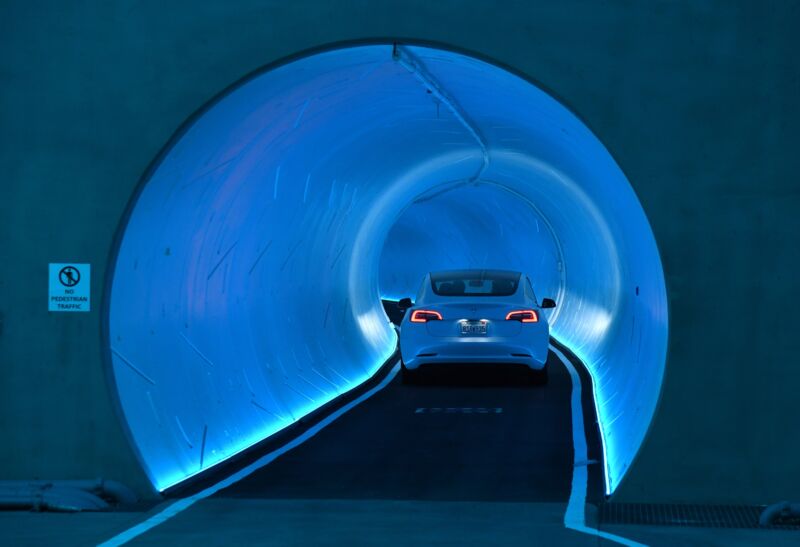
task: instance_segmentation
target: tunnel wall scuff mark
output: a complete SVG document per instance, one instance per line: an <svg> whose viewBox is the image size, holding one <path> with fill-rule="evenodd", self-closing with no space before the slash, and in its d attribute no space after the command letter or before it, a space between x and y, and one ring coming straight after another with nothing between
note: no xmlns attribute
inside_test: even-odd
<svg viewBox="0 0 800 547"><path fill-rule="evenodd" d="M552 317L553 333L586 361L595 380L597 402L607 449L608 489L613 491L633 458L652 418L663 372L666 343L666 300L659 256L646 218L622 172L599 141L571 113L533 85L494 66L458 54L425 48L408 48L477 126L488 144L489 161L457 116L437 103L411 73L392 59L391 46L360 46L314 55L256 76L212 105L173 145L145 185L133 209L119 250L111 292L109 333L115 381L128 430L146 471L158 490L167 488L277 431L369 377L394 349L396 338L380 305L381 289L391 282L398 293L420 272L403 265L415 262L413 244L391 235L396 220L415 223L414 200L440 188L453 188L436 197L456 220L469 206L459 207L460 186L481 172L480 184L535 205L537 217L551 226L553 237L541 241L562 254L561 270L555 272L552 260L537 268L541 286L558 288L562 301ZM451 256L454 266L477 265L482 257L463 246ZM513 227L490 205L483 204L487 222L513 235ZM510 237L511 260L522 252L512 244L536 244Z"/></svg>

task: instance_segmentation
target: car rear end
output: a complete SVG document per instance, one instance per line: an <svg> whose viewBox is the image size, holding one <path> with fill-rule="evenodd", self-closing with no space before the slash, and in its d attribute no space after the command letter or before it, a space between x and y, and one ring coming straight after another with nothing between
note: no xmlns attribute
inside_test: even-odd
<svg viewBox="0 0 800 547"><path fill-rule="evenodd" d="M517 272L483 271L436 272L426 276L415 305L407 311L401 326L401 351L405 368L413 371L421 366L442 363L510 363L524 365L534 370L544 370L547 358L549 339L549 326L523 276Z"/></svg>

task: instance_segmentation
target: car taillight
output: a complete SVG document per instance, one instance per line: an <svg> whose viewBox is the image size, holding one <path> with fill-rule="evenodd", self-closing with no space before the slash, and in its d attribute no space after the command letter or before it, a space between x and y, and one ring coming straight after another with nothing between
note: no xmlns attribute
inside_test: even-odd
<svg viewBox="0 0 800 547"><path fill-rule="evenodd" d="M432 320L442 320L442 316L439 312L431 310L418 309L413 311L411 317L410 321L417 323L425 323Z"/></svg>
<svg viewBox="0 0 800 547"><path fill-rule="evenodd" d="M523 323L533 323L538 322L538 315L536 311L528 309L530 310L518 310L510 312L506 315L506 320L515 320L519 321Z"/></svg>

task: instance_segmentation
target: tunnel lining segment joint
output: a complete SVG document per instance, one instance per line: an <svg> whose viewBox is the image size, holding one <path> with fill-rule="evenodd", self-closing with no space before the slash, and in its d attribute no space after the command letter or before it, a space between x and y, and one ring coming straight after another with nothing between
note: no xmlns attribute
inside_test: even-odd
<svg viewBox="0 0 800 547"><path fill-rule="evenodd" d="M402 46L394 44L391 58L408 71L438 100L447 107L457 120L475 140L481 150L482 160L482 165L473 177L466 182L470 183L477 181L488 167L490 159L488 148L485 139L475 123L471 121L467 114L455 99L430 72L425 66L423 62Z"/></svg>

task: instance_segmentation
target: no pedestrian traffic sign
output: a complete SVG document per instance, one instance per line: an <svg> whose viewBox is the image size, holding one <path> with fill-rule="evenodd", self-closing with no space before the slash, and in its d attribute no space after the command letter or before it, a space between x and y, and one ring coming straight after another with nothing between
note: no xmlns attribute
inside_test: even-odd
<svg viewBox="0 0 800 547"><path fill-rule="evenodd" d="M49 289L48 310L59 312L90 312L90 264L64 263L49 263Z"/></svg>

